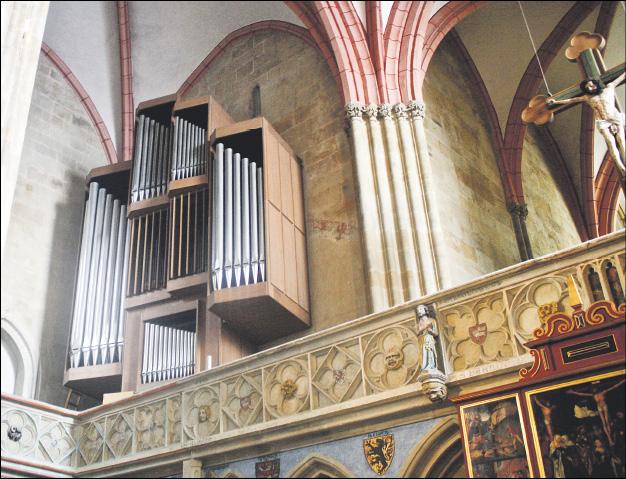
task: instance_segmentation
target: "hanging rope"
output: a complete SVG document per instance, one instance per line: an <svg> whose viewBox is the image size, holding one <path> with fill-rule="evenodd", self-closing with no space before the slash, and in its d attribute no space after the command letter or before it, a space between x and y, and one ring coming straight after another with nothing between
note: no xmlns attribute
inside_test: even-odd
<svg viewBox="0 0 626 479"><path fill-rule="evenodd" d="M543 78L544 83L546 87L546 90L549 96L553 96L551 92L548 85L545 73L541 64L535 44L530 30L529 25L522 7L521 1L518 0L518 4L525 24L536 59Z"/></svg>

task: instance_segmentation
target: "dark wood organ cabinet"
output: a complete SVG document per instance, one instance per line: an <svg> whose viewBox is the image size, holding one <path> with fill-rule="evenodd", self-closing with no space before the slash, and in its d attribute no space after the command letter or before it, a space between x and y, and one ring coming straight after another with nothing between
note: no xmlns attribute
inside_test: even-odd
<svg viewBox="0 0 626 479"><path fill-rule="evenodd" d="M65 377L66 386L98 399L105 393L142 390L176 380L253 353L265 344L310 326L306 244L301 164L289 146L263 117L236 123L211 96L182 101L173 95L141 103L137 108L133 162L97 169L88 176L86 206Z"/></svg>

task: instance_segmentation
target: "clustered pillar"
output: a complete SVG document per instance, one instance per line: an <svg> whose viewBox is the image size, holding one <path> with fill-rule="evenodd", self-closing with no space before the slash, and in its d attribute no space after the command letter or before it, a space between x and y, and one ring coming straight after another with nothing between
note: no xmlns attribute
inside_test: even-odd
<svg viewBox="0 0 626 479"><path fill-rule="evenodd" d="M433 199L428 189L429 179L432 175L423 124L424 106L418 102L366 106L350 102L346 107L355 159L367 270L372 311L376 312L436 291L440 288L440 276L435 248L436 237L440 231L437 215L432 207Z"/></svg>

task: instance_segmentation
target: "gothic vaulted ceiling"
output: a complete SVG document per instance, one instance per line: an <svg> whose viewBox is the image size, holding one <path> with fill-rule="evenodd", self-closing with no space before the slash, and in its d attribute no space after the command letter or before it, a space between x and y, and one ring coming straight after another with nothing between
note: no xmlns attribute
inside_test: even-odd
<svg viewBox="0 0 626 479"><path fill-rule="evenodd" d="M199 63L230 33L253 23L265 20L277 20L304 27L299 18L284 1L245 2L173 2L129 1L128 5L133 81L134 105L144 100L176 92ZM44 41L66 64L87 91L103 119L115 146L120 152L122 123L119 31L117 2L107 1L78 2L54 1L50 6ZM500 127L504 133L510 108L524 71L533 59L533 49L517 1L487 2L457 25L456 30L476 66L492 101ZM576 189L581 195L580 141L581 108L577 107L560 114L550 128L571 174ZM527 2L521 2L535 43L539 47L575 2ZM624 61L624 2L612 2L619 4L614 9L605 56L607 65L613 66ZM545 65L548 85L553 93L581 79L576 65L565 61L562 47L550 65ZM590 2L596 6L582 22L579 30L595 30L603 2ZM595 138L594 171L598 169L605 151L602 139ZM384 28L395 2L381 2L380 9ZM365 28L366 8L364 1L354 1L354 9ZM434 2L431 18L446 2ZM626 104L623 85L618 91L622 105Z"/></svg>

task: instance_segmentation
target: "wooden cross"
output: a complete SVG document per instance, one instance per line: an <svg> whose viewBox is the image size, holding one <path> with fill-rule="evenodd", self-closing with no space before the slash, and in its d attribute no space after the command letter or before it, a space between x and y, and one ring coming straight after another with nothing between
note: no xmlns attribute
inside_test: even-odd
<svg viewBox="0 0 626 479"><path fill-rule="evenodd" d="M584 80L594 80L599 81L606 85L619 78L626 69L625 62L607 71L600 50L604 48L606 42L602 35L596 33L582 32L573 36L565 54L569 61L578 63ZM537 125L544 125L554 120L554 114L569 108L575 104L573 102L565 105L551 104L550 100L557 102L583 96L587 93L581 89L580 84L575 84L549 97L542 95L538 95L531 99L528 106L524 109L521 116L524 123L533 123ZM624 83L622 78L619 84Z"/></svg>

